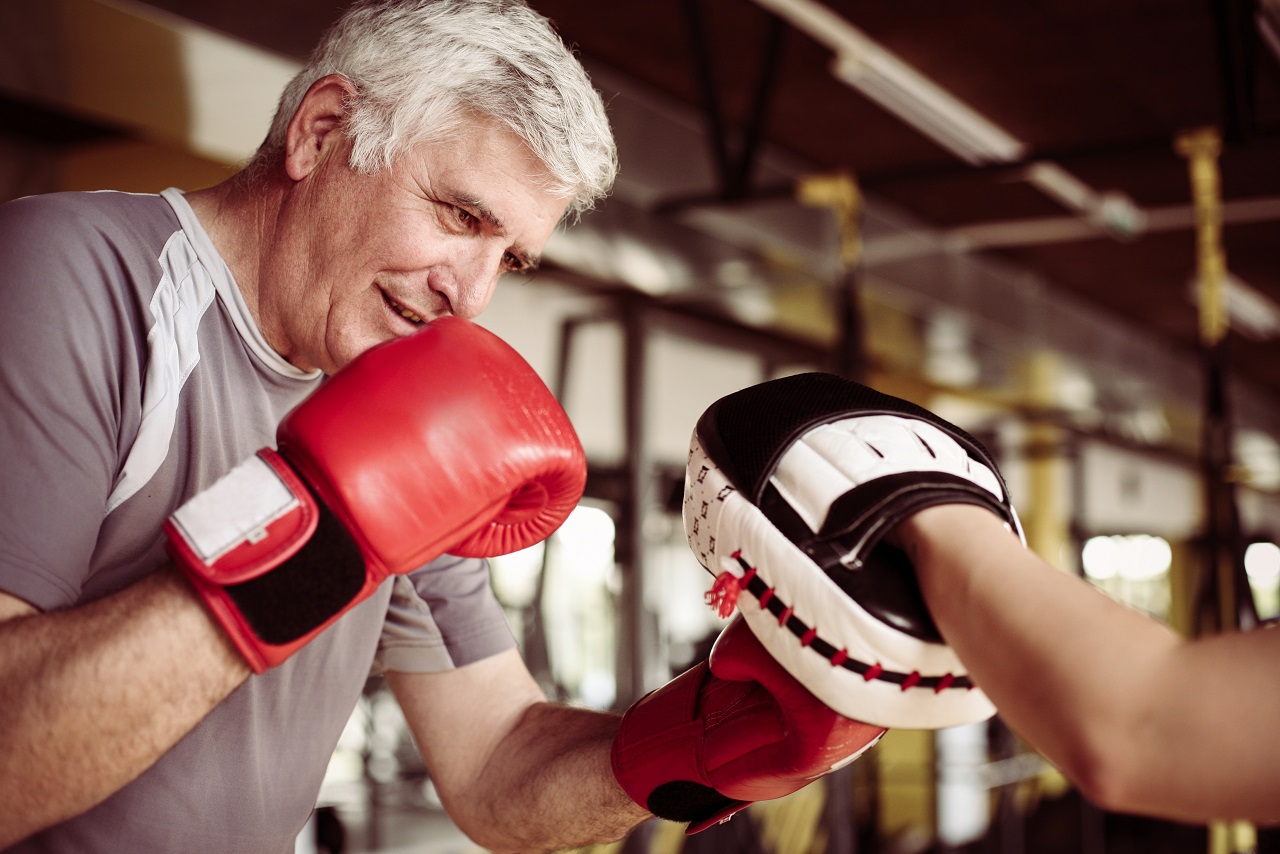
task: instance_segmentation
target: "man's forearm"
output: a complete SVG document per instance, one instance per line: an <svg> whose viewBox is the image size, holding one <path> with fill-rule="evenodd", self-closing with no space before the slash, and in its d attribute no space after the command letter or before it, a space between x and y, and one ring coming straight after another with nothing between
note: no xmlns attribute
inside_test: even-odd
<svg viewBox="0 0 1280 854"><path fill-rule="evenodd" d="M0 848L92 807L142 773L248 676L248 668L178 573L166 570L118 593L77 609L11 618L0 623Z"/></svg>
<svg viewBox="0 0 1280 854"><path fill-rule="evenodd" d="M505 791L516 796L494 800L494 838L480 841L493 851L552 851L620 838L651 815L633 802L622 790L612 772L609 752L620 720L617 716L542 702L525 711L500 755L491 756L483 775L494 783L493 791Z"/></svg>

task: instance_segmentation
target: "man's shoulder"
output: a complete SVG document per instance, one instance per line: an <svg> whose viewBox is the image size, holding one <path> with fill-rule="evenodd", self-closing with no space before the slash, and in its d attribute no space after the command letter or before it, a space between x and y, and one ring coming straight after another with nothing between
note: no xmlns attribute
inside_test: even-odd
<svg viewBox="0 0 1280 854"><path fill-rule="evenodd" d="M167 207L166 203L160 195L151 193L139 193L109 190L92 191L65 191L36 194L14 198L3 203L4 209L15 208L29 212L41 212L90 215L95 212L125 209L145 209L149 207Z"/></svg>
<svg viewBox="0 0 1280 854"><path fill-rule="evenodd" d="M161 277L157 259L180 225L167 201L163 197L113 192L67 192L19 198L0 206L0 293L9 309L25 317L25 322L57 324L64 313L71 312L104 328L118 328L142 319L141 307L148 303Z"/></svg>
<svg viewBox="0 0 1280 854"><path fill-rule="evenodd" d="M28 196L8 201L0 205L0 236L19 237L34 234L56 234L62 239L74 233L97 233L109 239L112 234L162 233L178 228L178 221L169 204L159 195L106 191L88 192L61 192ZM51 227L59 230L49 233Z"/></svg>

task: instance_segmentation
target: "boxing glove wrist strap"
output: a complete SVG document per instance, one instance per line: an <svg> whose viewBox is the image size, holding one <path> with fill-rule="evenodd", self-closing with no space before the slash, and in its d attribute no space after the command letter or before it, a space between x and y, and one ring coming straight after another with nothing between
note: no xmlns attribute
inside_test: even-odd
<svg viewBox="0 0 1280 854"><path fill-rule="evenodd" d="M247 651L239 636L246 627L256 640L252 646L292 644L317 629L352 603L366 582L364 561L354 540L329 509L276 452L264 449L179 508L165 524L172 556L252 663L259 653Z"/></svg>

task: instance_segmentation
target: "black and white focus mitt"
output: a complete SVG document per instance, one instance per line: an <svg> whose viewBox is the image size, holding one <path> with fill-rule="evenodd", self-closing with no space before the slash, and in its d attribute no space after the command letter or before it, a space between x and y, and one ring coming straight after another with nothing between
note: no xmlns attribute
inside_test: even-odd
<svg viewBox="0 0 1280 854"><path fill-rule="evenodd" d="M1022 539L1022 531L1003 480L987 450L964 431L916 405L831 374L808 373L771 381L730 394L708 408L697 424L691 444L683 513L688 540L699 561L716 578L707 598L727 618L735 605L768 652L828 707L847 717L886 727L935 729L986 720L995 710L933 625L906 555L882 540L900 521L928 506L964 502L990 508Z"/></svg>

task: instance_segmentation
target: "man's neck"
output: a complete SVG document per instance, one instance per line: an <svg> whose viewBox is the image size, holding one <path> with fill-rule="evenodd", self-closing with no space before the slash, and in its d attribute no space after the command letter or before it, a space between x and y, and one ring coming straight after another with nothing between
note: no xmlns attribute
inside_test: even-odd
<svg viewBox="0 0 1280 854"><path fill-rule="evenodd" d="M265 238L270 231L273 191L269 188L247 189L238 175L222 183L186 194L186 200L230 270L253 319L262 328L261 303L260 259L266 249Z"/></svg>

